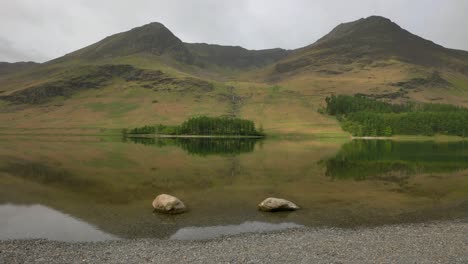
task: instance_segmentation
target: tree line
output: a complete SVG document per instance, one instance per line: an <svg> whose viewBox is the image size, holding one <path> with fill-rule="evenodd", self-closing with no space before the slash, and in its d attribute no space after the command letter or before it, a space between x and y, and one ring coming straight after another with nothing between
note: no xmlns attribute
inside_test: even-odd
<svg viewBox="0 0 468 264"><path fill-rule="evenodd" d="M253 121L238 118L224 117L214 117L201 116L197 117L193 117L185 121L180 126L171 126L159 125L138 127L124 132L124 134L155 134L178 135L216 135L239 136L264 136L262 129L257 130Z"/></svg>
<svg viewBox="0 0 468 264"><path fill-rule="evenodd" d="M335 115L341 123L343 129L355 136L390 136L398 134L403 135L429 135L440 134L453 135L465 137L468 133L468 109L452 105L409 102L404 104L393 104L372 99L357 95L353 96L341 95L336 96L334 95L326 98L326 112L331 115Z"/></svg>

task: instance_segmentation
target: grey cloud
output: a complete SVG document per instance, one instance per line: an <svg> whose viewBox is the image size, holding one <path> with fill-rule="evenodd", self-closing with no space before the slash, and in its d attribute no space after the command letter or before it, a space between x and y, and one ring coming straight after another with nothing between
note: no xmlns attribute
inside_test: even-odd
<svg viewBox="0 0 468 264"><path fill-rule="evenodd" d="M186 42L202 42L229 45L237 45L252 49L258 49L278 47L287 48L298 48L312 43L339 24L376 14L388 17L410 31L421 36L448 47L468 50L468 34L464 34L468 21L464 13L468 8L468 1L464 0L395 0L391 1L385 0L293 0L289 1L277 0L239 0L235 1L201 0L196 1L176 0L169 1L157 0L96 0L16 0L0 2L0 37L10 41L9 50L3 46L0 55L0 61L11 61L19 59L25 59L42 61L60 56L95 42L109 35L151 22L157 21L166 25L173 33Z"/></svg>

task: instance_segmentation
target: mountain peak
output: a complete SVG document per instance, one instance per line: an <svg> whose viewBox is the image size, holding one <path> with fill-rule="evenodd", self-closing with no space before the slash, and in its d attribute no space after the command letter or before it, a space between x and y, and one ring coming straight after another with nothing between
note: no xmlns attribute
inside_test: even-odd
<svg viewBox="0 0 468 264"><path fill-rule="evenodd" d="M170 31L164 24L157 22L152 22L138 27L136 27L130 30L131 31L142 31L146 30L161 31Z"/></svg>
<svg viewBox="0 0 468 264"><path fill-rule="evenodd" d="M154 21L152 22L151 22L140 27L151 26L165 27L162 23Z"/></svg>
<svg viewBox="0 0 468 264"><path fill-rule="evenodd" d="M347 64L356 63L364 65L378 61L397 60L407 63L432 67L445 67L449 66L461 72L466 72L466 63L457 63L459 57L468 58L468 53L450 50L443 47L409 32L387 18L379 16L371 16L366 18L362 18L353 22L343 23L337 26L329 33L313 44L303 48L294 53L294 55L279 62L275 67L278 72L296 71L305 67L315 66L320 67L326 65Z"/></svg>
<svg viewBox="0 0 468 264"><path fill-rule="evenodd" d="M128 31L116 34L108 37L96 43L68 55L68 57L78 57L88 59L100 59L104 58L124 56L141 53L162 56L171 57L182 62L191 63L193 59L181 40L162 24L158 22L153 22L142 26L134 28Z"/></svg>
<svg viewBox="0 0 468 264"><path fill-rule="evenodd" d="M387 36L399 32L403 31L409 34L399 26L387 18L379 16L368 16L370 17L360 19L355 21L346 23L342 23L337 26L328 34L323 37L317 41L314 45L337 41L346 38L358 39L359 38L368 38L372 36Z"/></svg>
<svg viewBox="0 0 468 264"><path fill-rule="evenodd" d="M393 29L400 29L401 31L401 27L389 19L381 16L370 16L368 17L358 21L360 22L358 23L360 27L366 27L380 28L384 30Z"/></svg>
<svg viewBox="0 0 468 264"><path fill-rule="evenodd" d="M374 21L389 23L394 23L391 20L385 17L376 15L371 15L373 16L370 16L366 18L362 18L362 20L369 21L367 22Z"/></svg>
<svg viewBox="0 0 468 264"><path fill-rule="evenodd" d="M373 16L365 17L366 18L361 18L355 21L344 23L339 24L336 28L343 26L349 25L360 26L366 25L370 26L374 26L393 25L398 25L391 20L385 17L374 15Z"/></svg>

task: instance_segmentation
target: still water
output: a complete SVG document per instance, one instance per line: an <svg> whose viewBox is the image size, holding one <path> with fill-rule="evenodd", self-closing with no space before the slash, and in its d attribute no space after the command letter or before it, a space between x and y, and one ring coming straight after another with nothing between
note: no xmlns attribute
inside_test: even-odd
<svg viewBox="0 0 468 264"><path fill-rule="evenodd" d="M2 138L0 140L0 239L44 238L65 241L94 241L131 238L205 239L248 232L265 232L305 226L325 226L350 227L463 218L468 217L468 142L407 142L356 140L343 142L229 139L141 139L113 140L88 137L62 138ZM179 197L188 206L189 212L179 215L164 215L152 212L151 202L159 193L168 193ZM271 196L289 199L302 207L300 211L270 214L258 211L255 206L264 199Z"/></svg>

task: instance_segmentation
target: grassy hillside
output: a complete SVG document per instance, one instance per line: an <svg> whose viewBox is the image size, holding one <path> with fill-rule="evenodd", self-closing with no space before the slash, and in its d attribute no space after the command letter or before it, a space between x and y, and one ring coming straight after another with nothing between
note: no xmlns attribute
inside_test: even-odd
<svg viewBox="0 0 468 264"><path fill-rule="evenodd" d="M399 102L410 100L444 103L468 106L468 52L447 49L410 33L387 19L379 17L370 17L353 22L340 25L317 42L301 49L289 51L278 49L254 51L237 47L184 43L161 24L153 23L108 37L97 43L52 61L31 67L23 67L0 74L0 120L3 124L0 133L14 129L28 129L33 133L37 128L68 129L116 129L161 123L174 126L194 115L220 116L227 115L253 120L269 134L317 135L340 136L345 135L334 118L322 115L317 112L324 104L325 97L332 94L351 94L362 93L380 100Z"/></svg>
<svg viewBox="0 0 468 264"><path fill-rule="evenodd" d="M316 95L325 93L346 94L364 93L380 99L385 99L395 101L404 101L409 99L427 102L440 102L453 104L466 105L468 86L468 52L448 49L412 34L386 18L374 16L356 21L339 25L328 34L313 44L294 51L288 56L275 63L253 73L246 74L246 78L264 79Z"/></svg>

